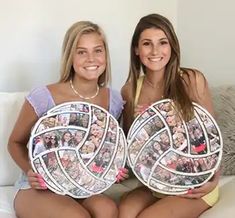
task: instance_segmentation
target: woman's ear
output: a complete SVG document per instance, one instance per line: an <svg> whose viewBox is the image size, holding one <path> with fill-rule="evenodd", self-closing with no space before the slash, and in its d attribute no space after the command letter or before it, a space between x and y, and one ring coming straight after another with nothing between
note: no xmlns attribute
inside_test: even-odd
<svg viewBox="0 0 235 218"><path fill-rule="evenodd" d="M139 54L139 51L138 47L135 47L135 53L138 57Z"/></svg>

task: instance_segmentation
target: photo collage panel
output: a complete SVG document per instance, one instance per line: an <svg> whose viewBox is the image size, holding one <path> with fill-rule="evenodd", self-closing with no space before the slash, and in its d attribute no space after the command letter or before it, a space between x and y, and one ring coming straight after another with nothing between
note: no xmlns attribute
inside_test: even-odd
<svg viewBox="0 0 235 218"><path fill-rule="evenodd" d="M134 121L127 136L128 154L128 162L134 173L141 182L152 190L166 194L181 194L185 193L187 189L197 187L202 185L210 179L218 168L221 161L223 143L220 130L216 122L209 112L197 104L193 102L194 111L194 115L191 120L186 122L178 111L173 101L169 99L165 99L153 104L138 116ZM158 187L163 187L162 189Z"/></svg>
<svg viewBox="0 0 235 218"><path fill-rule="evenodd" d="M59 105L51 109L43 116L38 120L31 132L29 147L29 155L34 171L40 173L44 179L48 188L56 193L69 195L75 198L85 198L89 196L103 192L109 188L112 184L116 182L116 177L118 173L118 169L125 166L127 151L127 146L124 133L120 127L118 121L108 112L102 108L96 105L84 102L71 102Z"/></svg>

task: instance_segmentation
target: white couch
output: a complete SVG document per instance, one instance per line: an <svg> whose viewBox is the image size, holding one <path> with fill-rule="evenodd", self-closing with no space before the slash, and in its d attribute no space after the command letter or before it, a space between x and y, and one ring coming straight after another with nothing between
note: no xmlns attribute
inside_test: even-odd
<svg viewBox="0 0 235 218"><path fill-rule="evenodd" d="M16 93L0 93L0 162L0 218L15 218L13 206L14 191L14 187L13 185L19 173L19 170L15 163L12 160L7 150L7 141L23 101L26 94L25 92L20 92ZM226 175L228 176L222 176L220 180L220 200L214 207L203 214L200 218L220 218L222 217L231 218L235 217L235 175ZM132 189L137 186L137 180L133 179L130 179L121 184L117 184L113 185L111 189L108 190L107 193L113 196L117 200L123 193ZM219 104L221 104L220 98L220 94L221 90L227 95L231 95L233 91L235 96L235 89L234 87L228 91L229 87L223 87L215 90L214 99L216 102L218 110L222 110ZM234 110L231 110L235 121L235 106L234 102L229 101L230 105L228 107L234 106ZM233 155L230 151L226 151L226 158L229 159L229 155ZM225 126L225 130L228 125L226 123L221 127ZM235 139L232 146L235 146ZM219 121L223 121L222 117ZM233 156L235 157L235 152ZM231 172L235 174L234 171Z"/></svg>

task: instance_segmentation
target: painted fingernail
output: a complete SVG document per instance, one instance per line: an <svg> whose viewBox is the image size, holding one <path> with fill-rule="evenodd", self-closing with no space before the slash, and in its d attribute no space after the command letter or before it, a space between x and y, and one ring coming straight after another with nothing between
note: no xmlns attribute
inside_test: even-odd
<svg viewBox="0 0 235 218"><path fill-rule="evenodd" d="M45 181L43 180L39 180L39 184L41 185L45 185Z"/></svg>
<svg viewBox="0 0 235 218"><path fill-rule="evenodd" d="M41 177L38 177L39 182L40 181L44 181L45 180Z"/></svg>
<svg viewBox="0 0 235 218"><path fill-rule="evenodd" d="M121 175L117 175L116 179L120 180L122 177Z"/></svg>
<svg viewBox="0 0 235 218"><path fill-rule="evenodd" d="M45 184L45 181L42 179L38 179L38 182L41 184Z"/></svg>
<svg viewBox="0 0 235 218"><path fill-rule="evenodd" d="M187 193L190 194L192 194L192 189L189 189Z"/></svg>
<svg viewBox="0 0 235 218"><path fill-rule="evenodd" d="M37 178L39 179L43 179L43 177L39 174L37 174Z"/></svg>
<svg viewBox="0 0 235 218"><path fill-rule="evenodd" d="M46 184L44 183L40 183L40 186L43 188L47 188Z"/></svg>

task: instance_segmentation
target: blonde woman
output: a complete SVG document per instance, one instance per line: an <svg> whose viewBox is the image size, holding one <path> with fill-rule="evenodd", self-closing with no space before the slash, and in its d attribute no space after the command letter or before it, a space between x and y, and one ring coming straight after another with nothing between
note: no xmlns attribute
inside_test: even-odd
<svg viewBox="0 0 235 218"><path fill-rule="evenodd" d="M30 132L32 127L39 118L41 116L52 107L61 103L72 101L86 101L98 105L107 110L115 117L118 118L122 110L123 102L121 95L117 92L107 87L110 77L110 63L108 47L103 30L97 25L88 21L81 21L72 25L68 30L64 38L61 63L61 74L59 82L34 89L26 98L19 117L11 134L8 147L10 153L23 172L20 179L16 182L17 191L14 203L17 217L22 218L89 218L93 217L100 218L113 218L117 217L117 209L115 204L109 197L102 195L96 195L79 201L68 196L64 196L56 194L48 190L42 178L39 174L33 172L28 158L26 146L30 136Z"/></svg>

